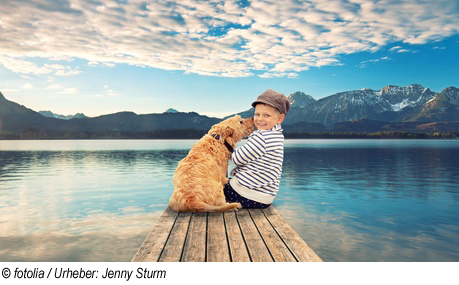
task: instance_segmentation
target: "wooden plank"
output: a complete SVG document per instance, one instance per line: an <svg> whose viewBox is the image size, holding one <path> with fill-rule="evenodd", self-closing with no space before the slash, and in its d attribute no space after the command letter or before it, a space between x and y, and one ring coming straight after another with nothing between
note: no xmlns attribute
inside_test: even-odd
<svg viewBox="0 0 459 285"><path fill-rule="evenodd" d="M242 209L237 212L237 218L242 231L243 236L245 241L252 261L255 262L268 262L273 260L260 235L249 213L246 209Z"/></svg>
<svg viewBox="0 0 459 285"><path fill-rule="evenodd" d="M159 260L161 262L176 262L180 261L185 240L188 229L191 216L191 213L180 212L172 229L170 233L169 239L167 241Z"/></svg>
<svg viewBox="0 0 459 285"><path fill-rule="evenodd" d="M212 261L290 261L323 261L288 224L273 206L263 210L255 209L248 210L243 209L236 212L216 213L176 213L168 206L142 244L132 261Z"/></svg>
<svg viewBox="0 0 459 285"><path fill-rule="evenodd" d="M236 217L236 212L225 212L224 217L230 250L231 258L232 262L249 262L251 261L238 223Z"/></svg>
<svg viewBox="0 0 459 285"><path fill-rule="evenodd" d="M178 213L174 212L170 207L167 207L153 228L147 236L145 240L133 258L131 262L152 261L157 262L162 251L164 246L164 245L167 240L170 231L177 217Z"/></svg>
<svg viewBox="0 0 459 285"><path fill-rule="evenodd" d="M181 261L186 262L204 262L206 258L206 242L207 220L207 213L193 213L191 217L190 225L185 243L182 257Z"/></svg>
<svg viewBox="0 0 459 285"><path fill-rule="evenodd" d="M223 213L208 213L208 221L207 244L207 262L229 262L230 258L227 239L223 217Z"/></svg>
<svg viewBox="0 0 459 285"><path fill-rule="evenodd" d="M277 262L295 262L296 260L290 251L266 218L261 209L250 209L249 212L263 239L270 252L273 259Z"/></svg>
<svg viewBox="0 0 459 285"><path fill-rule="evenodd" d="M321 259L306 243L290 226L278 212L273 206L263 209L263 213L264 213L279 235L289 248L290 250L298 261L311 261L318 262L322 261Z"/></svg>

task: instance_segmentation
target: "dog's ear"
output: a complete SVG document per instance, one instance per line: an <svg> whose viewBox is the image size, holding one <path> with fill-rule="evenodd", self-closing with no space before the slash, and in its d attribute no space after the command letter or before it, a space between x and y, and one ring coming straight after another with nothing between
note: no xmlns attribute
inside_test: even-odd
<svg viewBox="0 0 459 285"><path fill-rule="evenodd" d="M224 130L219 126L213 126L209 132L210 135L217 140L224 142L224 135L225 137Z"/></svg>
<svg viewBox="0 0 459 285"><path fill-rule="evenodd" d="M228 126L226 128L225 126L224 133L225 138L232 136L234 132L234 129Z"/></svg>
<svg viewBox="0 0 459 285"><path fill-rule="evenodd" d="M225 141L230 145L234 147L235 145L235 143L233 139L234 129L230 127L226 127L225 130L225 134L224 141Z"/></svg>
<svg viewBox="0 0 459 285"><path fill-rule="evenodd" d="M234 132L234 129L230 127L226 126L227 127L213 127L209 133L211 136L218 140L222 142L222 143L229 138L231 138Z"/></svg>

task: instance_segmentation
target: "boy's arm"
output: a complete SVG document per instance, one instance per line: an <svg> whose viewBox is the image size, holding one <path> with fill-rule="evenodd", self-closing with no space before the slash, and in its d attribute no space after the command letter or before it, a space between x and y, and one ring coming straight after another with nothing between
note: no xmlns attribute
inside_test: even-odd
<svg viewBox="0 0 459 285"><path fill-rule="evenodd" d="M257 159L266 153L266 149L264 137L261 133L255 133L251 136L250 136L246 144L235 149L231 157L232 161L239 167Z"/></svg>

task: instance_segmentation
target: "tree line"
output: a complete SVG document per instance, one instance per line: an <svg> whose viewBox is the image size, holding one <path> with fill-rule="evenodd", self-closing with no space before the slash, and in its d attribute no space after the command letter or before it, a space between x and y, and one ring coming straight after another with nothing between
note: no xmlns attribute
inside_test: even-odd
<svg viewBox="0 0 459 285"><path fill-rule="evenodd" d="M148 132L132 132L116 131L94 132L64 132L42 131L28 129L20 133L4 132L0 132L0 139L18 140L45 139L198 139L207 133L207 131L191 129L173 130L160 130Z"/></svg>
<svg viewBox="0 0 459 285"><path fill-rule="evenodd" d="M450 131L444 132L416 132L394 131L386 131L382 132L305 132L285 133L285 138L296 139L454 139L459 138L459 132Z"/></svg>
<svg viewBox="0 0 459 285"><path fill-rule="evenodd" d="M20 133L6 132L0 132L0 139L5 140L20 140L43 139L198 139L205 135L208 131L191 129L169 130L160 130L148 132L122 132L118 131L96 132L61 132L41 131L29 128ZM383 132L284 132L285 138L290 139L455 139L459 138L459 132L449 131L451 132L415 132L393 131L385 131Z"/></svg>

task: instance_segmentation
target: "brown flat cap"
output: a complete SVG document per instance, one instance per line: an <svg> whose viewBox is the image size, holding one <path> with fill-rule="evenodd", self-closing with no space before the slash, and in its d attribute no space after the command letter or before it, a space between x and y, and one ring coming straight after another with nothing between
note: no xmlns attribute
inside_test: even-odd
<svg viewBox="0 0 459 285"><path fill-rule="evenodd" d="M255 109L255 106L259 103L261 103L269 105L275 108L282 114L287 114L289 110L290 106L290 102L289 102L287 97L281 93L277 92L273 90L270 89L266 91L259 95L256 101L252 103L252 105Z"/></svg>

